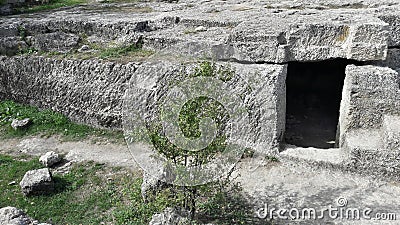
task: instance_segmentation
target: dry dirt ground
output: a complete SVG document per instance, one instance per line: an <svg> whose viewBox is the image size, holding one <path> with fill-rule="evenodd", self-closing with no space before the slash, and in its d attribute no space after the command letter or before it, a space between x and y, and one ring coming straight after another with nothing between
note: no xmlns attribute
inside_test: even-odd
<svg viewBox="0 0 400 225"><path fill-rule="evenodd" d="M44 154L49 151L53 151L65 155L64 159L71 161L93 161L106 164L110 166L119 166L128 167L134 169L139 169L136 164L126 145L122 143L96 142L91 140L79 141L60 141L60 139L56 137L45 138L39 137L26 137L28 138L16 139L12 139L0 140L0 153L25 154L39 156Z"/></svg>

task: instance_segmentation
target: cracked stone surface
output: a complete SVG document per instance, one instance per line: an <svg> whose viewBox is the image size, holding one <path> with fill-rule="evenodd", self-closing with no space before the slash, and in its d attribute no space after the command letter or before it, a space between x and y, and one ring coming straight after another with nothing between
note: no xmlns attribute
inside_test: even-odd
<svg viewBox="0 0 400 225"><path fill-rule="evenodd" d="M279 208L288 210L295 208L301 210L305 208L312 208L320 212L330 206L334 207L338 207L338 199L343 198L348 202L344 209L351 208L356 208L361 211L367 208L373 209L371 215L372 219L378 213L400 213L398 197L400 193L400 187L397 182L387 182L373 179L368 176L357 176L353 174L345 173L338 171L331 171L323 169L313 169L304 165L294 164L284 160L283 163L267 163L266 165L254 168L254 162L250 160L241 162L239 171L240 175L237 179L242 185L244 192L253 198L255 209L264 208L266 203L270 208ZM279 219L275 220L278 224L389 224L396 224L396 221L373 221L366 218L354 221L343 219L333 219L326 215L324 219L320 220L291 221Z"/></svg>
<svg viewBox="0 0 400 225"><path fill-rule="evenodd" d="M277 3L276 1L200 1L187 0L174 3L159 2L128 4L101 4L89 5L45 13L6 17L0 22L1 52L8 52L11 46L18 46L21 38L17 35L21 26L25 28L27 34L34 43L41 43L43 35L59 35L61 31L76 35L85 34L90 37L96 37L101 40L111 40L121 43L131 43L143 37L145 48L197 57L204 56L222 60L232 59L253 62L276 62L321 60L338 57L363 61L385 59L387 47L400 46L399 27L399 2L395 0L375 1L350 1L342 2L333 0L325 1L285 1ZM72 46L71 38L66 38L65 47ZM200 26L207 29L198 29Z"/></svg>

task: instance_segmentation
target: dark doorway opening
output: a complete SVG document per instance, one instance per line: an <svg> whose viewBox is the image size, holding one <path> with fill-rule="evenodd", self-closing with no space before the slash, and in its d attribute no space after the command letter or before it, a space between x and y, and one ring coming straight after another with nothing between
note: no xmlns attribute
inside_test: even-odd
<svg viewBox="0 0 400 225"><path fill-rule="evenodd" d="M342 59L336 59L318 62L308 62L304 63L294 62L289 63L286 83L287 87L287 97L285 142L300 147L331 148L335 147L337 129L342 91L345 75L345 69L348 64L355 64L351 61Z"/></svg>

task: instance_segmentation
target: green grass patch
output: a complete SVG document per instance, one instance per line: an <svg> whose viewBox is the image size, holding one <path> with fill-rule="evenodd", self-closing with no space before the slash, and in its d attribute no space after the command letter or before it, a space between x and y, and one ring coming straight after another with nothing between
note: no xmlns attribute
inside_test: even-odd
<svg viewBox="0 0 400 225"><path fill-rule="evenodd" d="M26 171L41 168L37 158L25 160L0 154L0 190L2 194L0 197L0 207L12 206L24 210L29 216L42 222L50 221L54 224L101 224L101 222L115 224L135 224L139 225L148 224L153 214L161 211L167 206L171 204L168 195L161 195L156 200L146 204L143 201L141 195L141 186L142 180L138 174L134 174L112 168L108 168L100 164L96 164L91 162L83 164L76 164L67 175L53 175L56 186L55 192L48 195L28 197L23 196L21 191L19 185L7 185L13 181L19 183ZM114 174L110 180L104 176L110 176L110 172Z"/></svg>
<svg viewBox="0 0 400 225"><path fill-rule="evenodd" d="M76 165L72 168L71 172L66 175L53 175L56 186L55 192L48 195L28 197L23 196L18 184L11 186L7 184L13 181L19 182L27 170L42 168L37 158L35 158L25 161L0 154L0 190L2 194L0 197L0 207L13 206L24 210L29 216L42 222L50 221L54 224L99 224L102 222L113 222L112 210L120 205L118 202L124 202L120 193L119 187L128 187L135 191L139 191L136 195L140 195L140 187L141 180L138 176L128 179L124 176L118 176L112 180L108 180L100 174L109 173L108 169L99 164L91 163ZM149 206L154 211L148 211L148 213L138 215L143 221L148 219L148 215L159 209Z"/></svg>
<svg viewBox="0 0 400 225"><path fill-rule="evenodd" d="M169 190L165 190L158 194L157 197L148 203L144 203L142 198L141 191L141 187L142 179L136 179L131 182L126 181L131 178L124 178L123 186L121 189L122 200L123 198L127 202L119 202L117 208L113 212L113 216L115 219L116 224L128 224L137 225L148 224L151 219L153 214L163 211L167 207L173 207L176 203L176 196L173 196Z"/></svg>
<svg viewBox="0 0 400 225"><path fill-rule="evenodd" d="M253 206L243 196L239 186L222 186L219 183L217 187L204 186L199 188L197 203L197 213L190 224L207 224L209 223L221 225L240 224L252 225L261 224L265 225L270 224L266 221L262 221L254 217L254 213ZM128 200L128 204L119 203L119 205L113 212L116 224L132 224L139 225L148 224L153 214L163 211L167 207L175 207L182 208L180 204L184 196L182 189L172 188L166 189L156 195L153 201L146 204L143 203L140 193L140 186L141 180L137 180L132 183L130 187L126 187L122 189L123 199Z"/></svg>
<svg viewBox="0 0 400 225"><path fill-rule="evenodd" d="M47 136L56 135L60 135L66 140L79 140L87 138L90 136L108 138L123 141L123 133L118 131L113 131L97 129L86 125L78 124L72 122L65 116L59 113L49 110L40 110L37 108L16 103L12 101L0 101L0 135L4 138L9 138L20 137L28 135L36 135L38 134ZM11 126L12 119L23 119L26 118L31 118L31 124L26 128L14 130Z"/></svg>
<svg viewBox="0 0 400 225"><path fill-rule="evenodd" d="M41 11L50 10L59 8L64 7L71 6L88 3L88 0L52 0L48 2L50 3L45 4L32 6L28 7L24 7L18 8L16 9L17 13L29 13Z"/></svg>
<svg viewBox="0 0 400 225"><path fill-rule="evenodd" d="M42 167L37 158L35 158L25 161L5 155L0 155L0 190L2 194L0 197L0 207L13 206L24 210L30 216L41 221L52 221L56 224L92 224L101 222L104 218L103 213L110 208L116 199L112 191L112 185L104 185L96 189L89 190L89 186L93 184L98 185L102 183L95 173L103 167L95 164L87 164L84 166L78 166L72 169L70 173L64 176L56 175L54 177L56 188L55 192L44 196L24 197L18 185L11 186L7 184L15 180L18 183L22 178L26 171L34 169L38 169ZM87 193L82 194L84 188L88 188Z"/></svg>

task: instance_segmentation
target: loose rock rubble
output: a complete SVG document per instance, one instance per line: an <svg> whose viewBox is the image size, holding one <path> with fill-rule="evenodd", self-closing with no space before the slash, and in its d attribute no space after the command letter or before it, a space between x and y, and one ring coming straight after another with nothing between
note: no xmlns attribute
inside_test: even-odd
<svg viewBox="0 0 400 225"><path fill-rule="evenodd" d="M58 154L53 151L49 152L48 152L44 155L39 158L39 160L43 165L47 167L51 167L57 163L58 163L62 160L61 159Z"/></svg>
<svg viewBox="0 0 400 225"><path fill-rule="evenodd" d="M48 168L44 168L44 169L33 170L26 172L20 184L23 194L27 196L34 195L48 194L54 191L54 182L52 178L51 174Z"/></svg>
<svg viewBox="0 0 400 225"><path fill-rule="evenodd" d="M171 208L166 208L162 213L156 214L152 216L152 220L150 221L149 225L190 225L190 220L186 217L184 212L179 212L178 210Z"/></svg>
<svg viewBox="0 0 400 225"><path fill-rule="evenodd" d="M0 224L9 225L7 224L22 225L28 225L32 223L32 219L27 216L23 211L14 207L5 207L0 209Z"/></svg>
<svg viewBox="0 0 400 225"><path fill-rule="evenodd" d="M69 173L72 168L72 163L74 162L68 161L70 162L65 162L65 163L61 165L56 167L53 171L52 173L55 174L59 174L64 175Z"/></svg>
<svg viewBox="0 0 400 225"><path fill-rule="evenodd" d="M27 215L21 210L17 208L8 206L0 209L0 224L3 225L50 225L52 224L44 223L40 223L36 220L34 220Z"/></svg>

